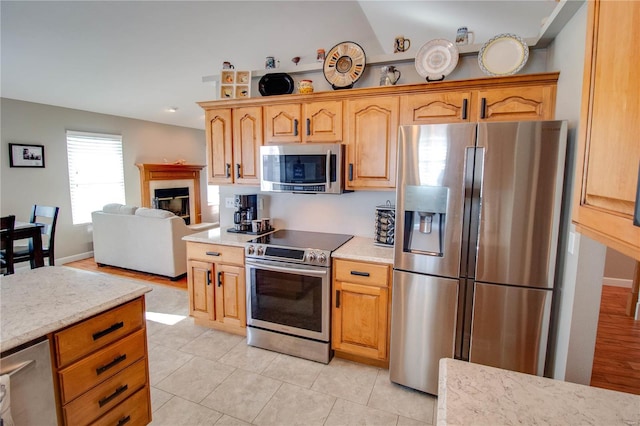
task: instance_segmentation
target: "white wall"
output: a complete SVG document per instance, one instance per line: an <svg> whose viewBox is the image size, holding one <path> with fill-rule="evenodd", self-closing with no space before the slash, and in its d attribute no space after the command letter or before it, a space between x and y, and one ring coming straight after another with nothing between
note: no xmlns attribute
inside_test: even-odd
<svg viewBox="0 0 640 426"><path fill-rule="evenodd" d="M564 269L555 302L558 313L556 335L553 343L555 349L550 359L554 362L551 368L553 378L589 385L590 382L598 319L605 253L605 247L577 233L571 224L569 234L563 236L565 250L560 252ZM557 119L566 119L569 123L569 159L570 165L567 176L569 185L576 186L573 178L575 163L577 129L579 124L586 31L587 3L574 16L549 47L549 67L560 71L557 96L556 115ZM571 209L569 205L563 219L568 222Z"/></svg>
<svg viewBox="0 0 640 426"><path fill-rule="evenodd" d="M66 130L119 134L123 137L125 188L127 204L140 205L141 197L139 171L135 163L161 163L166 159L169 163L182 158L193 164L205 164L205 136L203 130L172 126L114 116L2 98L1 103L0 186L0 211L2 215L15 214L18 220L28 221L33 204L53 205L60 207L56 236L56 258L65 261L83 258L93 250L91 230L89 225L72 225L66 150ZM25 143L45 145L45 168L9 168L8 143ZM201 182L203 205L206 198L206 174L202 173Z"/></svg>

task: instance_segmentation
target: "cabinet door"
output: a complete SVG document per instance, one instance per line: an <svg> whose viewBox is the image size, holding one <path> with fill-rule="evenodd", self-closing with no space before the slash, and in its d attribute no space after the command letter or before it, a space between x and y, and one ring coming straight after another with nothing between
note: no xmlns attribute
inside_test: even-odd
<svg viewBox="0 0 640 426"><path fill-rule="evenodd" d="M580 186L575 192L573 220L577 223L579 231L631 257L640 260L640 227L633 225L633 216L640 164L640 120L640 97L640 78L636 70L640 60L640 45L634 39L635 28L640 20L640 2L596 2L589 2L589 11L584 78L582 97L582 110L575 182Z"/></svg>
<svg viewBox="0 0 640 426"><path fill-rule="evenodd" d="M206 127L205 129L206 137L208 182L214 184L229 183L233 182L231 171L232 163L232 134L231 109L220 109L216 110L207 110L205 114Z"/></svg>
<svg viewBox="0 0 640 426"><path fill-rule="evenodd" d="M334 290L332 344L333 349L347 352L357 355L380 360L387 360L388 308L388 287L369 286L337 281L334 284Z"/></svg>
<svg viewBox="0 0 640 426"><path fill-rule="evenodd" d="M341 142L343 139L343 132L342 128L343 122L343 108L342 101L327 101L323 102L318 102L308 103L303 105L304 127L304 138L306 142L318 142L322 143Z"/></svg>
<svg viewBox="0 0 640 426"><path fill-rule="evenodd" d="M226 324L241 327L246 327L246 322L245 277L244 268L230 265L220 264L217 265L216 288L216 302L217 320Z"/></svg>
<svg viewBox="0 0 640 426"><path fill-rule="evenodd" d="M446 92L444 93L431 93L412 95L406 95L401 97L401 109L400 125L438 124L443 123L469 122L469 110L471 98L471 92Z"/></svg>
<svg viewBox="0 0 640 426"><path fill-rule="evenodd" d="M259 163L260 157L259 153L263 138L262 107L245 107L233 109L233 141L234 177L235 183L244 184L259 184L260 180Z"/></svg>
<svg viewBox="0 0 640 426"><path fill-rule="evenodd" d="M394 96L351 100L346 102L347 144L347 189L395 189L397 136L399 119L399 98Z"/></svg>
<svg viewBox="0 0 640 426"><path fill-rule="evenodd" d="M294 104L272 105L268 105L264 107L265 126L265 145L272 145L286 143L298 143L302 141L301 104L295 102Z"/></svg>
<svg viewBox="0 0 640 426"><path fill-rule="evenodd" d="M196 318L211 320L215 320L216 316L214 302L214 290L212 281L214 274L214 264L210 263L193 260L188 260L187 265L187 280L190 306L189 304L190 315Z"/></svg>
<svg viewBox="0 0 640 426"><path fill-rule="evenodd" d="M555 100L555 87L550 85L527 87L515 87L479 90L476 97L472 119L476 121L504 121L537 120L553 119Z"/></svg>

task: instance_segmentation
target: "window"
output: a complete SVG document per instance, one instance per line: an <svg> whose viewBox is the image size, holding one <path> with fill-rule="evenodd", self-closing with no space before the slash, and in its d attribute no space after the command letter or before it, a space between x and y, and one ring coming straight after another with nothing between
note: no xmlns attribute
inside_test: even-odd
<svg viewBox="0 0 640 426"><path fill-rule="evenodd" d="M125 196L122 147L122 137L118 135L111 135L71 131L67 131L67 150L72 214L73 224L91 223L91 212L101 209L105 204L112 203L125 204Z"/></svg>

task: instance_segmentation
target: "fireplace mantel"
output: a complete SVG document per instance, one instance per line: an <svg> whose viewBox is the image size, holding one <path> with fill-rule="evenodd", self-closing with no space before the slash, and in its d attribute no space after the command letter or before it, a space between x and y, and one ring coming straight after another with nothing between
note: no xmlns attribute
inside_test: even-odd
<svg viewBox="0 0 640 426"><path fill-rule="evenodd" d="M206 166L202 165L182 164L161 164L137 163L136 164L140 171L141 193L141 207L151 207L151 199L150 182L157 181L187 180L192 182L193 188L193 194L189 194L192 201L191 208L194 213L192 224L202 222L201 218L200 179L200 171Z"/></svg>

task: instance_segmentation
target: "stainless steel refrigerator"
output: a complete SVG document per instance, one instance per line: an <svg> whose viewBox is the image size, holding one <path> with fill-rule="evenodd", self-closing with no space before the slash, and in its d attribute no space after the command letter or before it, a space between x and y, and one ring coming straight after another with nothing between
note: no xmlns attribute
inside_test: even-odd
<svg viewBox="0 0 640 426"><path fill-rule="evenodd" d="M399 137L395 244L392 301L390 367L390 381L436 395L438 391L438 363L440 358L449 357L521 372L543 375L554 282L564 175L567 127L564 121L531 122L476 123L409 126L400 126Z"/></svg>

